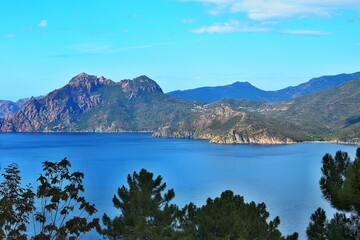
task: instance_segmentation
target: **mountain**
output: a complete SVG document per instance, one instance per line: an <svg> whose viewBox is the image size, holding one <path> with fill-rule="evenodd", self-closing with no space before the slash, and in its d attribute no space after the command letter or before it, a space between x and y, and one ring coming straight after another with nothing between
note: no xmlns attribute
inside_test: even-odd
<svg viewBox="0 0 360 240"><path fill-rule="evenodd" d="M0 118L6 118L7 116L15 114L18 110L23 109L31 98L23 98L25 99L21 99L15 102L4 100L0 100ZM38 97L35 99L39 99L42 97Z"/></svg>
<svg viewBox="0 0 360 240"><path fill-rule="evenodd" d="M277 111L269 111L268 114L272 117L278 119L281 125L286 125L287 123L291 123L299 127L313 139L318 140L352 142L359 142L360 136L360 131L353 131L360 128L360 77L336 87L330 88L326 90L299 98L294 99L290 101L274 104L275 108L283 110Z"/></svg>
<svg viewBox="0 0 360 240"><path fill-rule="evenodd" d="M227 105L221 105L216 107L206 106L207 108L204 113L191 119L181 122L176 126L163 126L153 133L153 136L158 137L187 138L202 139L206 139L213 143L231 144L240 143L274 144L296 143L296 139L291 136L283 129L279 127L271 120L264 118L258 114L247 111L235 110Z"/></svg>
<svg viewBox="0 0 360 240"><path fill-rule="evenodd" d="M208 103L217 101L223 98L242 99L273 102L286 101L298 97L303 96L337 86L349 81L360 77L360 72L349 74L342 74L331 76L324 76L312 79L307 82L294 87L289 87L276 91L265 91L257 88L246 82L237 82L230 85L214 87L205 87L181 91L180 90L167 93L168 95L179 98L190 100L196 100Z"/></svg>
<svg viewBox="0 0 360 240"><path fill-rule="evenodd" d="M230 85L215 87L203 87L190 90L186 90L182 91L179 90L167 93L170 96L189 100L207 102L205 103L213 102L219 100L223 98L242 99L256 100L261 101L267 101L269 97L269 93L265 91L259 89L247 82L236 82Z"/></svg>
<svg viewBox="0 0 360 240"><path fill-rule="evenodd" d="M28 97L30 98L26 98L20 99L15 102L19 109L24 109L24 108L27 104L32 98L33 97ZM44 96L37 96L39 97L35 97L35 99L39 100Z"/></svg>
<svg viewBox="0 0 360 240"><path fill-rule="evenodd" d="M175 126L166 126L159 129L154 135L161 137L186 137L204 139L210 139L211 142L218 143L286 143L306 141L326 141L352 143L360 143L360 77L336 87L331 88L315 93L279 103L260 102L245 100L241 100L225 99L211 104L205 105L209 110L201 115L182 122Z"/></svg>
<svg viewBox="0 0 360 240"><path fill-rule="evenodd" d="M283 101L306 95L313 93L319 92L323 90L337 86L360 77L360 72L349 74L342 74L331 76L324 76L312 79L307 82L294 87L288 87L281 90L270 92L271 96L270 101L274 102Z"/></svg>
<svg viewBox="0 0 360 240"><path fill-rule="evenodd" d="M32 98L27 102L25 107L4 118L0 118L0 132L114 132L145 131L152 132L155 137L166 137L206 139L213 143L224 143L228 144L243 143L276 144L292 143L304 141L326 141L356 143L360 143L360 78L345 83L319 92L281 102L266 102L262 101L225 99L208 104L176 98L166 95L155 81L145 76L115 82L109 79L81 73L70 80L68 84L51 92L42 98Z"/></svg>
<svg viewBox="0 0 360 240"><path fill-rule="evenodd" d="M152 80L145 76L141 76L132 80L123 80L117 83L103 77L99 78L85 73L81 73L70 80L68 84L61 88L53 91L41 99L31 98L23 109L12 115L10 115L0 121L0 131L5 132L39 132L76 131L99 132L144 131L152 131L159 126L167 124L174 124L180 119L185 119L192 115L192 110L194 103L188 101L172 98L164 94L159 86Z"/></svg>
<svg viewBox="0 0 360 240"><path fill-rule="evenodd" d="M19 109L19 108L16 103L9 101L4 100L0 100L0 118L3 118L11 114L15 114Z"/></svg>

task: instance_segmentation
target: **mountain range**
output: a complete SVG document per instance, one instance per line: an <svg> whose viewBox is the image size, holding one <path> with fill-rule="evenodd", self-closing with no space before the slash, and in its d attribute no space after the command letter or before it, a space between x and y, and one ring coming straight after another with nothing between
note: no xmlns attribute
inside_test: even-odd
<svg viewBox="0 0 360 240"><path fill-rule="evenodd" d="M303 96L337 86L349 81L360 77L360 72L349 74L342 74L331 76L324 76L312 79L305 83L293 87L289 87L275 91L265 91L255 87L247 82L236 82L230 85L213 87L204 87L181 91L179 90L166 93L170 96L190 100L196 100L208 103L217 101L223 98L242 99L246 99L260 101L276 102L289 100L294 98Z"/></svg>
<svg viewBox="0 0 360 240"><path fill-rule="evenodd" d="M206 103L178 98L165 94L156 82L145 76L115 82L104 77L98 77L82 73L69 80L68 84L51 92L43 97L27 99L22 108L17 105L12 107L16 112L0 118L0 132L120 132L141 131L152 132L155 137L172 137L202 139L206 139L214 143L254 143L267 144L290 143L305 141L326 141L358 143L360 138L360 112L359 108L360 98L360 78L349 81L349 77L356 77L358 73L351 75L340 75L313 79L307 83L293 88L302 89L302 93L311 92L307 95L280 102L269 102L244 99L224 99L214 102ZM290 88L284 92L293 97L301 91ZM316 89L326 89L317 92Z"/></svg>
<svg viewBox="0 0 360 240"><path fill-rule="evenodd" d="M307 141L324 141L348 143L360 143L360 78L359 78L335 87L301 97L286 101L274 103L245 100L223 99L217 102L205 105L209 111L195 118L182 122L176 126L167 126L159 129L154 135L161 137L188 137L204 139L209 139L212 143L289 143ZM223 113L217 114L222 111Z"/></svg>

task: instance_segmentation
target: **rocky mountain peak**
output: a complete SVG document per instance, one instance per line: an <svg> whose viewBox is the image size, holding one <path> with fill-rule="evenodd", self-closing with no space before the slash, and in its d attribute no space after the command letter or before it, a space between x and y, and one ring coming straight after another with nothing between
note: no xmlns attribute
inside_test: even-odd
<svg viewBox="0 0 360 240"><path fill-rule="evenodd" d="M122 88L123 91L129 93L129 99L133 98L145 93L163 93L163 92L159 85L153 80L144 75L143 75L131 80L123 80L119 83Z"/></svg>
<svg viewBox="0 0 360 240"><path fill-rule="evenodd" d="M82 72L74 77L70 80L69 85L74 86L78 86L82 83L89 82L95 82L97 78L97 77L92 75L88 75L87 73Z"/></svg>
<svg viewBox="0 0 360 240"><path fill-rule="evenodd" d="M84 88L89 92L94 90L103 85L107 86L116 84L114 82L101 76L100 78L96 78L98 77L93 75L87 75L89 74L83 72L79 74L71 79L69 83L69 86L77 88L77 87Z"/></svg>

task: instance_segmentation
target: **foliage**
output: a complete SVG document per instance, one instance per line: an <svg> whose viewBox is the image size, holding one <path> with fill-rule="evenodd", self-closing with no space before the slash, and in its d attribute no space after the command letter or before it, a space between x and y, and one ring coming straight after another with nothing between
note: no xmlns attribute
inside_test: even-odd
<svg viewBox="0 0 360 240"><path fill-rule="evenodd" d="M113 202L115 207L120 210L120 215L112 219L108 215L104 214L103 219L104 229L98 228L99 233L109 239L177 239L176 234L178 208L169 202L174 198L175 194L173 189L169 190L165 193L166 183L162 183L161 175L153 179L153 174L143 169L138 173L134 172L132 176L128 175L127 181L129 188L123 186L118 189L118 197L114 195Z"/></svg>
<svg viewBox="0 0 360 240"><path fill-rule="evenodd" d="M32 191L30 186L23 188L21 185L21 178L19 174L20 172L19 168L17 164L13 163L7 167L2 175L4 177L4 181L0 185L0 198L1 196L0 205L0 239L27 239L27 224L29 224L29 218L31 213L34 209L34 194Z"/></svg>
<svg viewBox="0 0 360 240"><path fill-rule="evenodd" d="M232 191L228 190L221 194L221 197L213 199L208 198L206 205L198 209L192 204L187 205L183 210L184 218L182 222L184 228L187 233L193 233L194 235L193 239L227 239L231 240L242 239L297 239L298 235L297 232L286 238L282 237L278 227L280 223L279 217L276 217L273 221L267 222L269 214L266 210L266 206L264 203L256 204L254 202L246 203L244 202L244 198L239 195L234 195Z"/></svg>
<svg viewBox="0 0 360 240"><path fill-rule="evenodd" d="M78 239L95 227L98 223L98 219L89 220L92 215L97 212L94 205L86 201L84 197L79 194L84 191L82 180L85 176L80 172L75 172L71 173L68 169L72 166L66 158L57 163L47 161L43 163L43 172L38 179L39 184L35 194L29 186L25 188L21 187L21 182L20 173L17 164L11 164L5 171L3 175L5 179L0 185L0 221L1 229L0 235L1 239L28 239L25 233L29 233L27 227L30 222L30 216L32 216L32 222L34 226L34 235L32 239L36 240L59 239Z"/></svg>
<svg viewBox="0 0 360 240"><path fill-rule="evenodd" d="M281 239L285 239L294 240L298 238L297 232L286 238L282 237L278 227L280 221L278 217L268 223L267 221L269 214L266 210L265 204L245 203L243 197L234 194L230 191L226 191L222 193L220 198L208 199L205 206L198 208L192 203L188 204L180 211L176 206L169 203L175 195L173 190L169 190L166 194L162 194L165 190L167 184L161 183L162 179L159 175L154 181L153 174L142 169L139 174L134 172L132 176L128 175L127 181L130 188L123 186L118 189L118 197L114 196L113 200L114 206L121 210L120 215L112 219L105 214L103 217L104 230L99 227L98 232L108 239L199 239L203 240L210 239L266 239L270 240Z"/></svg>
<svg viewBox="0 0 360 240"><path fill-rule="evenodd" d="M72 166L66 158L57 163L45 161L43 164L43 169L44 175L41 175L37 180L41 183L37 189L36 196L41 201L41 207L35 214L35 219L39 226L39 233L35 235L35 239L76 239L80 237L84 234L95 228L98 222L96 218L89 221L89 217L96 213L97 211L94 205L86 201L84 197L78 195L85 190L82 181L84 174L80 172L76 172L70 173L69 168ZM79 213L75 212L79 209Z"/></svg>
<svg viewBox="0 0 360 240"><path fill-rule="evenodd" d="M327 223L326 213L325 212L322 208L318 208L311 216L311 221L308 227L307 228L306 232L309 240L327 240L327 231L326 227Z"/></svg>
<svg viewBox="0 0 360 240"><path fill-rule="evenodd" d="M351 239L360 238L360 153L360 149L358 147L355 160L351 161L347 153L339 151L335 153L335 157L327 153L323 158L323 166L321 169L323 175L320 180L320 185L324 198L330 202L333 207L340 211L329 221L326 218L325 211L319 208L311 217L312 223L311 221L307 229L307 235L309 239ZM321 236L321 238L315 238Z"/></svg>

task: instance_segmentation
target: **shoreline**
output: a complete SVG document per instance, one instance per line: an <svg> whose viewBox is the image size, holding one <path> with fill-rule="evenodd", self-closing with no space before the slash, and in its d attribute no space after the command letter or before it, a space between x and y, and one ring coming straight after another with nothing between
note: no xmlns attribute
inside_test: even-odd
<svg viewBox="0 0 360 240"><path fill-rule="evenodd" d="M353 142L333 140L327 141L320 141L316 140L312 141L284 142L274 143L259 143L255 142L249 143L229 143L211 142L211 139L198 138L184 137L161 137L153 135L154 131L146 130L141 130L137 131L45 131L11 132L0 132L0 134L69 134L73 133L96 134L115 134L138 133L150 133L152 138L173 139L184 139L199 140L206 141L210 144L221 145L267 145L288 145L304 143L315 143L313 144L320 143L332 144L355 145L360 145L360 142Z"/></svg>

